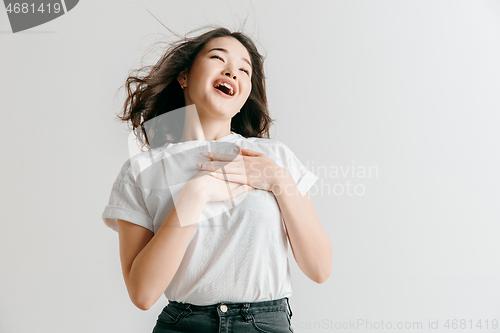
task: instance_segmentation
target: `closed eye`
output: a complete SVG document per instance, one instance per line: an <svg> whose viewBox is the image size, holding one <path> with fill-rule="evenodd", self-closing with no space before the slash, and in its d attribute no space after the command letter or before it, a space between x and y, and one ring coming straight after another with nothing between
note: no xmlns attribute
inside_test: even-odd
<svg viewBox="0 0 500 333"><path fill-rule="evenodd" d="M224 60L220 57L218 55L214 55L210 58L215 58L220 60L224 62ZM245 69L240 69L248 75L250 75L250 72L249 71Z"/></svg>

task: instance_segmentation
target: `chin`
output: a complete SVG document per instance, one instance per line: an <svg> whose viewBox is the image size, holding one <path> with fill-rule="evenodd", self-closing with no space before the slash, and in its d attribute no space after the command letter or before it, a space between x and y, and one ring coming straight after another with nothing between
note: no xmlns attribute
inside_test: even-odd
<svg viewBox="0 0 500 333"><path fill-rule="evenodd" d="M235 116L233 115L237 113L237 109L236 111L235 108L231 107L225 103L214 103L213 107L211 108L210 108L214 114L216 114L220 116L225 116L230 117Z"/></svg>
<svg viewBox="0 0 500 333"><path fill-rule="evenodd" d="M222 108L218 107L214 107L211 111L210 113L217 117L224 118L232 118L236 113L235 111L229 110Z"/></svg>

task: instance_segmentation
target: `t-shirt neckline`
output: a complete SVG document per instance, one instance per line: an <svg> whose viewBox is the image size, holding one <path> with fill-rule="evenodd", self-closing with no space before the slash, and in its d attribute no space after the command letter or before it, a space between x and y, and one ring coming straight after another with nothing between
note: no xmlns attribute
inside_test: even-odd
<svg viewBox="0 0 500 333"><path fill-rule="evenodd" d="M231 133L215 140L192 140L180 142L170 143L166 145L171 147L180 145L189 144L204 143L223 142L229 141L234 138L241 137L241 135L235 132L231 131Z"/></svg>

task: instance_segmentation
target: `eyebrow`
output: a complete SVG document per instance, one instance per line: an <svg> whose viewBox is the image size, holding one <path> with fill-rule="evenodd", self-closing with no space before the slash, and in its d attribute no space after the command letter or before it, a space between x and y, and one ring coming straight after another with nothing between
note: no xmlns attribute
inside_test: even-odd
<svg viewBox="0 0 500 333"><path fill-rule="evenodd" d="M212 51L221 51L227 53L229 53L226 49L222 48L214 48L210 49L207 53L208 53ZM250 62L250 61L245 58L242 58L242 60L243 60L249 64L251 68L253 68Z"/></svg>

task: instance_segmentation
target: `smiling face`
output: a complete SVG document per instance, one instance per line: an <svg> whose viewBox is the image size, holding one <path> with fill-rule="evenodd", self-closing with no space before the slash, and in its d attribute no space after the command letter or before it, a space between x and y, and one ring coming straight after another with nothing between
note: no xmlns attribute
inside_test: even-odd
<svg viewBox="0 0 500 333"><path fill-rule="evenodd" d="M252 88L251 79L252 71L251 58L246 48L236 39L232 37L218 37L209 41L196 57L188 73L182 72L177 79L181 85L186 87L184 93L186 105L195 104L200 116L209 116L231 118L238 112L248 99Z"/></svg>

